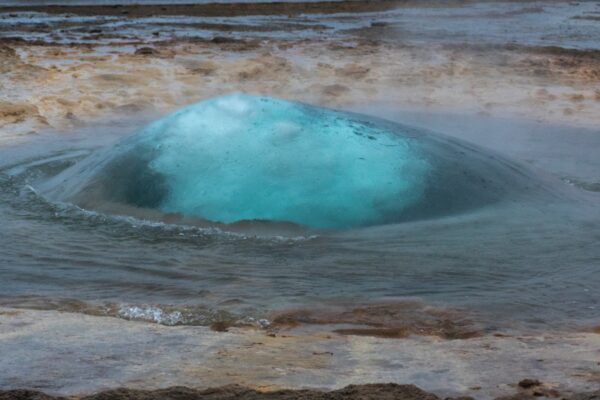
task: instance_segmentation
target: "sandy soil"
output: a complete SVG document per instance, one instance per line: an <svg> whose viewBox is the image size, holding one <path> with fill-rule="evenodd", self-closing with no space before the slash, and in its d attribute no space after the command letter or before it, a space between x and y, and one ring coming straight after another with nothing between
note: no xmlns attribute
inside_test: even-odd
<svg viewBox="0 0 600 400"><path fill-rule="evenodd" d="M399 107L429 107L439 109L455 109L494 115L515 115L540 121L592 127L600 124L600 52L511 46L484 48L434 45L424 48L388 44L364 39L347 42L313 41L239 40L218 38L147 46L100 47L83 45L34 45L6 39L0 42L0 127L2 141L50 128L64 129L99 121L116 120L132 113L152 112L162 114L181 106L219 94L234 91L269 94L333 107L346 108L370 102L385 102Z"/></svg>

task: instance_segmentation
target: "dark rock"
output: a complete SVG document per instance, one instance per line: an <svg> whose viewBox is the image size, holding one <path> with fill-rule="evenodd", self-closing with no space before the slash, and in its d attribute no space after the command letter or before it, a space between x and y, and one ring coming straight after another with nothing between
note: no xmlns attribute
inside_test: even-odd
<svg viewBox="0 0 600 400"><path fill-rule="evenodd" d="M360 400L440 400L436 395L426 392L413 385L391 384L377 384L351 385L339 390L324 392L316 390L284 390L272 392L261 392L235 385L203 390L198 390L185 387L173 387L165 389L150 391L121 388L102 392L81 398L81 400L235 400ZM15 390L0 392L0 400L67 400L64 398L47 396L41 392L22 390Z"/></svg>
<svg viewBox="0 0 600 400"><path fill-rule="evenodd" d="M519 382L518 385L520 387L526 389L534 387L542 385L541 384L541 382L539 380L535 379L531 379L527 378L529 379L524 379Z"/></svg>
<svg viewBox="0 0 600 400"><path fill-rule="evenodd" d="M49 396L43 393L38 391L28 390L12 390L10 391L0 391L0 400L58 400L64 398Z"/></svg>
<svg viewBox="0 0 600 400"><path fill-rule="evenodd" d="M138 55L157 55L158 53L159 52L155 49L150 47L142 47L137 49L136 48L135 54Z"/></svg>
<svg viewBox="0 0 600 400"><path fill-rule="evenodd" d="M238 39L220 36L216 36L212 38L211 41L212 42L216 44L233 43L237 43L241 41Z"/></svg>
<svg viewBox="0 0 600 400"><path fill-rule="evenodd" d="M389 25L387 22L380 21L376 21L371 23L371 27L385 27Z"/></svg>
<svg viewBox="0 0 600 400"><path fill-rule="evenodd" d="M538 399L534 396L528 393L518 393L513 395L500 397L495 399L496 400L536 400Z"/></svg>
<svg viewBox="0 0 600 400"><path fill-rule="evenodd" d="M227 332L228 330L231 326L232 325L224 321L214 321L210 326L211 330L218 332Z"/></svg>

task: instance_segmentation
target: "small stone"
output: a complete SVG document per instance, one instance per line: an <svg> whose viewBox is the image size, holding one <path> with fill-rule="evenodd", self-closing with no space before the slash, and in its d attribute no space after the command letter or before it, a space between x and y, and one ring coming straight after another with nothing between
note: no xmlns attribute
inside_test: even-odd
<svg viewBox="0 0 600 400"><path fill-rule="evenodd" d="M136 48L135 54L138 55L154 55L158 54L158 51L156 49L149 47L142 47L137 49Z"/></svg>
<svg viewBox="0 0 600 400"><path fill-rule="evenodd" d="M542 385L541 384L541 382L539 380L535 379L531 379L527 378L529 379L524 379L522 380L518 383L519 387L526 389L534 387Z"/></svg>
<svg viewBox="0 0 600 400"><path fill-rule="evenodd" d="M210 329L216 332L228 332L228 328L231 326L229 324L223 321L215 321L210 325Z"/></svg>

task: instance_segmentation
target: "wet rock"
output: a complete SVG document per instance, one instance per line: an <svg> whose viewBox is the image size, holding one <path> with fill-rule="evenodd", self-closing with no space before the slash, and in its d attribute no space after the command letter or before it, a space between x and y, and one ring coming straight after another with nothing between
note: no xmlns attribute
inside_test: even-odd
<svg viewBox="0 0 600 400"><path fill-rule="evenodd" d="M362 399L367 400L371 399L384 400L391 399L400 400L435 400L439 399L436 395L426 392L414 385L400 385L389 383L391 384L379 384L351 385L341 390L330 392L320 397L315 396L315 398L329 399L333 400L342 399ZM291 400L295 398L299 399L302 397L299 396L295 397L291 397Z"/></svg>
<svg viewBox="0 0 600 400"><path fill-rule="evenodd" d="M537 398L531 394L527 393L518 393L513 395L500 397L495 399L496 400L536 400Z"/></svg>
<svg viewBox="0 0 600 400"><path fill-rule="evenodd" d="M64 115L64 120L69 122L68 123L72 126L81 126L83 125L83 121L74 113L70 111Z"/></svg>
<svg viewBox="0 0 600 400"><path fill-rule="evenodd" d="M230 323L223 321L214 321L210 326L211 330L218 332L227 332L231 325Z"/></svg>
<svg viewBox="0 0 600 400"><path fill-rule="evenodd" d="M519 387L527 389L530 388L541 385L541 383L539 380L535 379L522 379L518 384Z"/></svg>
<svg viewBox="0 0 600 400"><path fill-rule="evenodd" d="M542 382L536 379L528 378L522 380L518 382L519 393L510 397L510 399L526 399L543 397L546 398L556 398L561 396L559 392L553 388L549 387Z"/></svg>
<svg viewBox="0 0 600 400"><path fill-rule="evenodd" d="M0 391L0 400L58 400L64 398L59 397L55 397L49 396L41 392L30 390L14 390L10 391Z"/></svg>
<svg viewBox="0 0 600 400"><path fill-rule="evenodd" d="M270 392L261 392L235 385L203 390L198 390L185 387L173 387L165 389L150 391L120 388L106 391L80 398L82 400L235 400L359 400L440 400L436 395L426 392L413 385L400 385L399 384L377 384L351 385L339 390L328 392L323 392L315 390L285 390ZM49 396L39 392L26 390L0 391L0 400L62 400L66 398Z"/></svg>
<svg viewBox="0 0 600 400"><path fill-rule="evenodd" d="M241 40L233 38L220 36L216 36L211 39L211 41L212 43L219 44L236 43L240 41Z"/></svg>
<svg viewBox="0 0 600 400"><path fill-rule="evenodd" d="M149 47L143 47L136 49L135 54L138 55L158 55L159 53L156 49Z"/></svg>

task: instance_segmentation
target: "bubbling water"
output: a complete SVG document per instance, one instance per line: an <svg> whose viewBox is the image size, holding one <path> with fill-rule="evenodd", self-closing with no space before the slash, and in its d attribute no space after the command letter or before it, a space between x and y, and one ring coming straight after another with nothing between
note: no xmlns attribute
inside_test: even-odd
<svg viewBox="0 0 600 400"><path fill-rule="evenodd" d="M72 167L47 184L47 194L63 201L69 201L90 209L115 210L115 205L158 212L226 224L253 221L285 222L316 229L339 229L393 223L455 213L497 202L527 186L520 171L513 165L464 143L418 129L358 115L262 96L231 94L193 104L156 121L115 146L95 154Z"/></svg>

